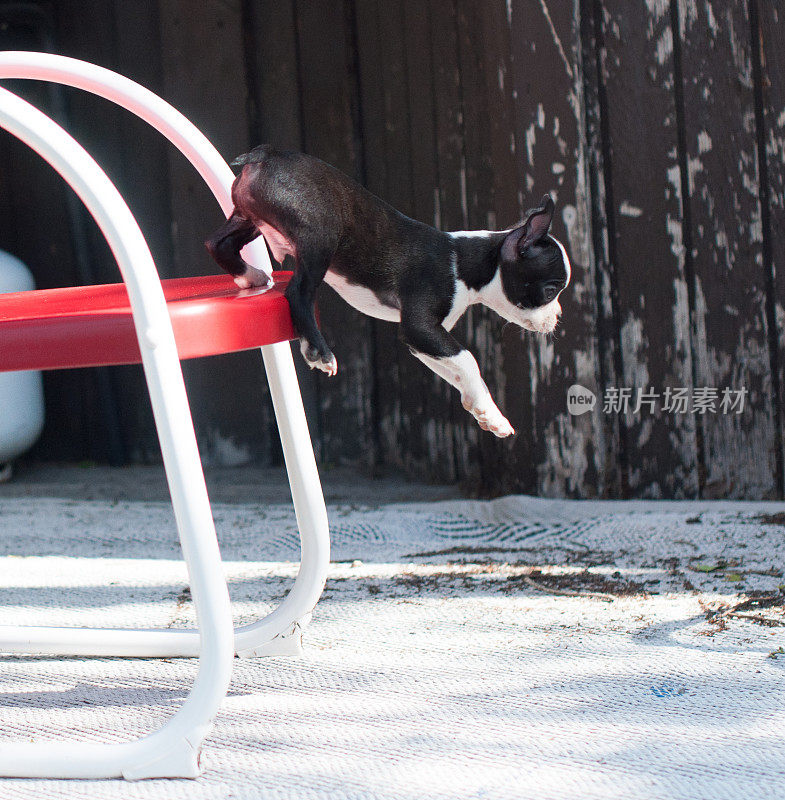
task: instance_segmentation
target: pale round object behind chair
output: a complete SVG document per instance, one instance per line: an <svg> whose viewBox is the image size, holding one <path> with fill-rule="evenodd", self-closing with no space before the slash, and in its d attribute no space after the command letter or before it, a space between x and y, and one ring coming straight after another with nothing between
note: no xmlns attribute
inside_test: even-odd
<svg viewBox="0 0 785 800"><path fill-rule="evenodd" d="M30 448L40 435L44 422L44 402L41 372L25 371L21 372L0 373L0 482L11 477L10 462ZM0 293L26 291L35 288L33 276L28 268L18 258L0 250Z"/></svg>

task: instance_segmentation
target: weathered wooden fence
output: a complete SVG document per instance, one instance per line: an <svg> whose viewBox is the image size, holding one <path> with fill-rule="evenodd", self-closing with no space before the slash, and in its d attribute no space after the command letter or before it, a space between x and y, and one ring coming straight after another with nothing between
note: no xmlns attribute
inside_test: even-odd
<svg viewBox="0 0 785 800"><path fill-rule="evenodd" d="M480 432L444 383L434 377L397 342L395 326L359 316L325 287L320 303L323 327L339 358L339 375L331 380L302 371L307 405L322 464L401 465L416 479L462 480L471 493L522 491L552 496L783 497L782 388L785 374L785 4L768 0L338 0L156 1L60 0L28 19L17 10L0 32L5 47L46 47L115 68L159 92L192 118L228 158L261 140L304 150L337 165L406 213L447 230L509 226L546 191L558 200L554 233L569 245L574 278L563 298L563 325L552 339L520 333L485 311L472 309L458 331L478 357L484 376L519 434L510 442ZM136 210L164 276L214 271L200 243L220 221L220 213L194 172L141 124L97 99L67 91L69 126L117 181ZM91 273L97 281L115 280L118 274L94 227L84 222L90 257L80 259L62 185L48 170L6 136L0 144L0 245L28 261L43 286L68 285ZM47 376L49 424L35 455L40 458L104 458L114 429L113 459L157 459L154 433L138 370L129 366L98 377L91 371ZM278 458L264 382L252 353L186 365L199 437L206 458L225 463ZM567 413L567 389L577 382L599 397L593 411L576 417ZM56 99L43 87L19 89L50 109ZM724 389L744 393L741 413L722 405ZM609 409L615 390L631 389L628 411ZM690 400L686 410L671 403L679 388Z"/></svg>

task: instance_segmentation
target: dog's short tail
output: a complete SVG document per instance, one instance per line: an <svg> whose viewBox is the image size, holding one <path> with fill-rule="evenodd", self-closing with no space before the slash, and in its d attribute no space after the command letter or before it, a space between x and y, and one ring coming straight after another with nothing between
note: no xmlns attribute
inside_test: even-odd
<svg viewBox="0 0 785 800"><path fill-rule="evenodd" d="M270 150L270 145L264 144L256 147L250 151L241 155L240 155L230 162L230 165L234 167L241 167L248 164L261 162L265 160Z"/></svg>

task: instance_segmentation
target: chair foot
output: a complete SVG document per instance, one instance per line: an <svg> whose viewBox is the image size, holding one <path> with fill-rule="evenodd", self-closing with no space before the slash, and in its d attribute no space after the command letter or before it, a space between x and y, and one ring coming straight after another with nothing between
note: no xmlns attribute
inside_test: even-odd
<svg viewBox="0 0 785 800"><path fill-rule="evenodd" d="M212 722L185 726L174 724L170 724L143 739L121 744L97 744L82 742L4 742L0 752L0 778L83 779L96 779L123 778L130 780L154 778L194 778L200 775L200 756L202 743L212 728ZM171 730L176 726L180 731Z"/></svg>
<svg viewBox="0 0 785 800"><path fill-rule="evenodd" d="M151 760L124 769L121 776L127 780L136 780L158 778L196 778L201 774L200 761L202 743L212 728L211 724L194 731Z"/></svg>
<svg viewBox="0 0 785 800"><path fill-rule="evenodd" d="M269 641L243 649L237 649L236 654L239 658L247 658L271 656L299 656L303 655L302 641L303 629L309 624L312 615L310 613L293 623L289 629L279 634Z"/></svg>

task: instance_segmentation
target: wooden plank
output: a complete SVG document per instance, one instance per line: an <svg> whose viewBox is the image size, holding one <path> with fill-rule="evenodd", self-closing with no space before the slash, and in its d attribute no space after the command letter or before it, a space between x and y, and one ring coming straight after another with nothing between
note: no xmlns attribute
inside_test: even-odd
<svg viewBox="0 0 785 800"><path fill-rule="evenodd" d="M469 226L465 195L464 119L463 114L457 13L454 0L430 0L431 38L434 90L434 109L438 186L434 211L436 226L444 230L466 230ZM455 473L468 493L477 493L481 475L479 467L479 439L482 432L463 408L451 387L438 387L446 393L451 409ZM466 316L455 328L455 337L468 345Z"/></svg>
<svg viewBox="0 0 785 800"><path fill-rule="evenodd" d="M303 150L303 136L300 104L298 51L294 1L263 0L244 4L244 34L249 106L249 122L252 144L268 143L296 151ZM311 435L318 459L321 454L321 427L319 385L315 374L308 366L299 352L299 343L292 343L293 357ZM279 448L277 431L273 431L271 438L276 462L283 457ZM289 258L286 269L293 266Z"/></svg>
<svg viewBox="0 0 785 800"><path fill-rule="evenodd" d="M122 156L121 191L135 216L147 241L160 275L167 278L172 274L173 251L169 222L171 215L168 170L168 142L148 124L127 112L121 115L116 146ZM161 56L160 25L157 0L129 4L118 0L113 0L114 36L111 44L115 70L159 94L163 87ZM159 452L158 439L145 379L141 367L135 365L117 368L113 371L114 385L123 389L116 394L126 442L133 444L127 448L129 459L134 462L156 460Z"/></svg>
<svg viewBox="0 0 785 800"><path fill-rule="evenodd" d="M761 187L764 267L767 284L767 324L772 373L777 382L772 388L774 399L774 419L779 437L777 467L780 499L785 495L785 478L783 464L785 460L785 354L785 50L782 46L785 36L785 15L772 4L751 0L750 4L753 39L752 44L753 72L756 85L756 124L758 137L758 156L762 163Z"/></svg>
<svg viewBox="0 0 785 800"><path fill-rule="evenodd" d="M400 24L397 38L392 34L393 43L387 42L388 30L382 38L380 28L380 8L377 2L354 3L353 31L356 47L357 70L359 75L359 96L361 143L362 150L361 179L370 191L404 211L402 204L408 205L409 171L408 165L405 179L388 182L389 165L388 161L389 139L398 138L398 150L401 146L400 133L402 122L408 126L406 106L401 107L399 95L394 109L390 87L406 84L395 45L400 46ZM402 428L401 409L404 394L400 374L401 353L397 335L398 326L379 321L371 321L375 391L372 399L378 461L403 467L413 449ZM398 4L388 4L393 13L400 10ZM392 115L395 119L391 133L387 129Z"/></svg>
<svg viewBox="0 0 785 800"><path fill-rule="evenodd" d="M239 2L226 3L212 0L195 5L184 0L162 0L160 5L162 58L164 97L194 122L228 160L249 146L241 11ZM266 385L258 353L249 352L184 363L184 371L203 459L207 463L236 464L251 460L269 461L270 448L269 408L264 401ZM216 272L216 266L204 249L203 240L221 223L223 216L216 202L200 177L179 154L171 153L169 163L174 250L173 271L176 275L210 274Z"/></svg>
<svg viewBox="0 0 785 800"><path fill-rule="evenodd" d="M605 181L607 126L607 97L600 76L603 72L599 42L603 40L601 13L595 14L594 0L579 0L581 66L583 75L583 105L585 112L585 164L583 172L578 174L576 185L584 187L576 196L576 218L579 209L588 205L589 209L581 226L585 231L575 239L568 230L571 252L581 254L589 274L573 285L569 300L584 305L584 320L587 330L595 329L594 342L586 341L583 359L575 360L575 377L582 386L581 379L591 382L592 368L596 375L598 400L603 398L607 387L620 385L623 371L614 296L615 282L609 247L609 219ZM621 415L601 413L595 408L591 422L597 437L596 453L590 452L591 434L582 437L587 443L588 471L584 480L583 496L624 497L629 494L625 429Z"/></svg>
<svg viewBox="0 0 785 800"><path fill-rule="evenodd" d="M435 61L432 46L433 19L430 6L414 0L404 0L403 22L406 69L408 88L409 132L405 145L411 161L411 204L408 213L416 219L439 228L443 221L437 215L436 199L440 181L437 138ZM430 481L455 481L458 477L455 457L456 427L455 418L463 422L465 411L460 405L458 393L409 354L405 348L400 347L400 379L404 397L417 401L422 407L422 420L419 428L422 439L423 467L417 474Z"/></svg>
<svg viewBox="0 0 785 800"><path fill-rule="evenodd" d="M343 6L323 0L297 0L296 11L301 82L300 87L305 151L319 157L358 180L361 176L360 155L355 146L355 129L352 110L356 100L356 80L348 70L350 34ZM322 461L330 463L373 463L375 459L372 398L373 394L372 322L350 307L326 286L320 290L319 303L322 329L338 360L338 375L332 378L320 375Z"/></svg>
<svg viewBox="0 0 785 800"><path fill-rule="evenodd" d="M634 414L634 404L623 420L628 468L626 483L633 495L647 497L691 497L698 492L695 421L693 416L662 411L662 396L667 388L692 387L688 287L685 272L676 104L674 97L674 65L669 4L619 0L605 0L602 5L602 28L598 31L605 101L605 184L609 226L612 288L620 340L621 385L637 392L651 389L661 397L653 412L645 407Z"/></svg>
<svg viewBox="0 0 785 800"><path fill-rule="evenodd" d="M434 225L434 193L438 180L437 176L433 111L434 96L430 42L430 13L418 4L399 0L395 3L362 3L357 6L357 36L362 95L361 99L365 174L368 188L408 215ZM413 357L399 341L397 326L381 322L375 324L378 420L383 457L389 463L404 467L410 475L431 480L454 480L452 405L449 387Z"/></svg>
<svg viewBox="0 0 785 800"><path fill-rule="evenodd" d="M297 36L295 16L295 5L293 1L259 0L259 2L247 3L244 29L249 95L249 113L253 144L268 143L294 150L302 150L303 137L299 91L299 67L297 61Z"/></svg>
<svg viewBox="0 0 785 800"><path fill-rule="evenodd" d="M412 34L419 26L422 44L427 42L427 29L421 30L428 17L422 12L407 15L404 2L377 2L376 7L380 70L382 76L384 135L382 141L387 177L385 199L409 216L414 216L415 181L427 180L427 174L415 174L413 159L413 141L419 142L415 152L429 152L433 162L433 138L428 136L428 127L416 130L411 108L413 97L429 102L430 57L427 49L413 51ZM383 359L377 359L380 400L383 396L384 380L388 383L390 394L398 397L398 459L410 475L440 480L445 471L440 469L439 444L446 438L442 429L444 419L432 402L442 394L432 389L437 380L398 340L397 326L377 323L377 353L395 353L397 366L394 374L388 374ZM446 431L451 445L451 431Z"/></svg>
<svg viewBox="0 0 785 800"><path fill-rule="evenodd" d="M526 333L530 362L529 386L535 457L523 447L516 448L517 463L525 464L527 459L536 466L535 485L539 493L551 496L595 496L606 493L606 420L599 403L593 411L580 416L569 416L566 407L567 389L577 382L601 396L604 387L598 373L596 276L592 238L585 125L584 78L579 3L511 3L510 31L513 44L511 77L515 93L515 165L519 176L520 214L537 205L544 194L550 192L557 204L551 232L565 244L571 257L572 281L560 300L564 312L556 336L545 339Z"/></svg>
<svg viewBox="0 0 785 800"><path fill-rule="evenodd" d="M495 2L479 7L474 3L458 2L459 47L464 120L466 209L470 229L498 229L514 224L520 217L512 129L512 87L509 81L510 57L509 31L505 3ZM528 360L520 332L509 329L506 347L502 347L501 332L505 323L489 310L476 306L468 314L469 342L491 391L518 432L513 440L500 440L486 433L479 434L482 494L496 494L513 490L532 492L535 487L531 470L533 446Z"/></svg>
<svg viewBox="0 0 785 800"><path fill-rule="evenodd" d="M681 39L686 157L689 186L689 209L692 222L692 266L695 284L695 386L748 391L743 414L713 412L703 417L704 497L772 497L778 494L776 482L776 442L765 305L766 280L762 252L762 236L749 27L745 4L678 0Z"/></svg>

